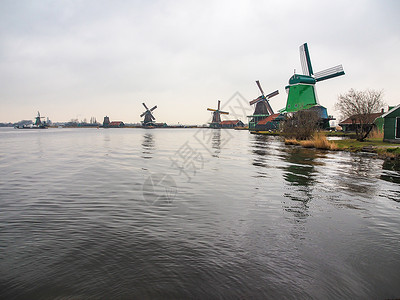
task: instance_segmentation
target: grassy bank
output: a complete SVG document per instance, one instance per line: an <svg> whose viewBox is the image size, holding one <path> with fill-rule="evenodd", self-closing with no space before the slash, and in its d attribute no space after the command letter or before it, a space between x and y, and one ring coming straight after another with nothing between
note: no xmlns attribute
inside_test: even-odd
<svg viewBox="0 0 400 300"><path fill-rule="evenodd" d="M360 142L354 139L338 140L333 141L337 146L339 150L343 150L353 152L364 152L377 153L379 157L388 158L395 158L400 159L400 146L395 144L383 142L381 138L370 138L363 142Z"/></svg>
<svg viewBox="0 0 400 300"><path fill-rule="evenodd" d="M306 148L312 148L328 150L338 150L338 148L336 144L332 141L327 140L326 136L324 134L320 133L316 133L313 137L312 139L306 140L289 139L285 139L285 144L288 145L299 145Z"/></svg>
<svg viewBox="0 0 400 300"><path fill-rule="evenodd" d="M355 138L355 134L354 133L350 133L339 131L321 131L321 135L322 134L329 137L344 137ZM268 135L273 136L277 136L281 135L281 133L277 131L251 131L250 129L250 133L253 134Z"/></svg>
<svg viewBox="0 0 400 300"><path fill-rule="evenodd" d="M355 139L347 139L330 141L322 134L316 134L312 139L308 140L301 141L294 139L285 139L285 144L290 145L299 145L303 147L309 148L313 148L338 151L363 152L376 153L378 157L382 158L395 159L400 159L400 147L399 145L383 142L381 138L374 138L368 139L364 142L360 142Z"/></svg>
<svg viewBox="0 0 400 300"><path fill-rule="evenodd" d="M363 152L376 153L378 157L386 159L400 159L400 145L391 143L383 142L383 133L371 132L370 137L363 142L359 142L354 138L355 134L349 134L341 132L319 132L314 135L312 139L307 140L285 139L285 145L298 145L307 148L312 148L336 151ZM280 132L266 132L260 131L258 132L250 132L254 134L273 135L280 135ZM345 137L350 137L349 139L337 140L328 140L326 136Z"/></svg>

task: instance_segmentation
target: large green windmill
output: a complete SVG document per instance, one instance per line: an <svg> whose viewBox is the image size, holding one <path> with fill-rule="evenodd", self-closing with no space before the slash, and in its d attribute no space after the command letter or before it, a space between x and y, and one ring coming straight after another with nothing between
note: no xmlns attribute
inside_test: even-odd
<svg viewBox="0 0 400 300"><path fill-rule="evenodd" d="M301 110L313 108L319 112L322 119L330 120L325 107L319 105L319 103L315 88L315 83L322 81L343 75L345 74L342 65L340 65L315 73L313 72L307 43L300 46L300 56L303 73L303 75L295 74L289 79L289 85L285 87L288 94L286 108L281 111L284 112L295 112Z"/></svg>

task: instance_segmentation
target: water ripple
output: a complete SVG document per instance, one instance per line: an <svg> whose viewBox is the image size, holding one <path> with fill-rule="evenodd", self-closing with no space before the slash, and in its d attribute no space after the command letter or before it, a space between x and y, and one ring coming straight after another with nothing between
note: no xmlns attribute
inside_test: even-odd
<svg viewBox="0 0 400 300"><path fill-rule="evenodd" d="M104 130L78 129L50 129L45 132L25 132L1 129L0 134L6 150L0 154L0 190L0 298L17 299L203 298L209 299L322 298L391 298L399 296L400 227L398 215L400 194L398 169L378 159L338 152L319 151L284 145L279 138L251 135L247 132L201 129L163 129L157 130L127 129ZM170 175L169 186L158 185L148 178ZM170 158L176 159L185 169L177 169ZM190 162L188 154L204 159Z"/></svg>

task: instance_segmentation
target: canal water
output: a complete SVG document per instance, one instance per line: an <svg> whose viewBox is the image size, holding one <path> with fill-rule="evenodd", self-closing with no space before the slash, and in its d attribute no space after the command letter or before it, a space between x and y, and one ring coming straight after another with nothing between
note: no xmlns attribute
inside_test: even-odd
<svg viewBox="0 0 400 300"><path fill-rule="evenodd" d="M400 174L398 167L367 155L322 151L284 145L278 138L252 135L245 131L200 129L72 129L19 130L1 127L0 176L0 299L250 299L383 299L400 297Z"/></svg>

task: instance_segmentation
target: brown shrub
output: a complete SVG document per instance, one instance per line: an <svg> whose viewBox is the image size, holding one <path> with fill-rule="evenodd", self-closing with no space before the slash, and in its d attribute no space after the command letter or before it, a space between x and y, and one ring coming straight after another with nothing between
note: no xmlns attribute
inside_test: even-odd
<svg viewBox="0 0 400 300"><path fill-rule="evenodd" d="M368 138L379 139L383 139L384 137L384 132L377 129L372 130L370 133L369 132Z"/></svg>

